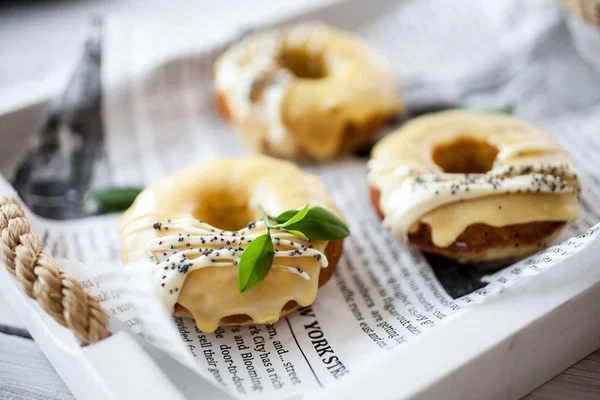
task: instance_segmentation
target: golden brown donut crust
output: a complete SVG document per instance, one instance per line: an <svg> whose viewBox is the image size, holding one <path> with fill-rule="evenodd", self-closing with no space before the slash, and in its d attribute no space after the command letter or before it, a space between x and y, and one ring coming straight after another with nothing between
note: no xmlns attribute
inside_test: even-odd
<svg viewBox="0 0 600 400"><path fill-rule="evenodd" d="M328 243L324 253L327 258L328 262L327 268L322 268L319 275L319 288L326 284L333 274L341 257L343 250L343 240L338 240L336 241L331 241ZM254 323L249 315L235 315L227 316L221 319L219 326L229 326L250 325ZM190 312L178 303L175 306L174 314L177 316L184 317L193 318ZM298 304L294 301L289 301L283 308L280 314L280 318L298 308Z"/></svg>
<svg viewBox="0 0 600 400"><path fill-rule="evenodd" d="M222 94L216 93L214 95L215 105L218 112L222 117L224 119L228 122L230 123L232 122L231 117L231 115L226 102L225 98Z"/></svg>
<svg viewBox="0 0 600 400"><path fill-rule="evenodd" d="M496 227L481 223L469 225L449 246L441 248L434 245L431 239L431 229L429 225L421 223L417 231L408 234L408 242L425 252L440 255L466 262L488 261L486 255L495 254L504 249L512 251L507 260L515 259L522 255L530 254L545 247L561 230L565 226L565 221L542 221ZM384 215L379 205L380 191L370 187L370 200L379 218L383 219Z"/></svg>

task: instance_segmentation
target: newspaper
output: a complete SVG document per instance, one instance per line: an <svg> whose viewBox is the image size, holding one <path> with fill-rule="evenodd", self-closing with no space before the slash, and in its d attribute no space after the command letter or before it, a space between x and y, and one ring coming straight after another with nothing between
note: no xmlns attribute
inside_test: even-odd
<svg viewBox="0 0 600 400"><path fill-rule="evenodd" d="M41 136L16 172L12 183L33 212L28 212L35 232L42 237L47 250L68 270L80 279L84 288L92 292L108 312L141 339L162 349L235 398L304 398L336 382L356 375L393 351L400 357L403 348L493 296L500 296L507 285L518 285L554 266L567 264L573 255L599 242L600 205L599 152L600 107L595 93L577 94L577 102L567 97L549 99L550 87L538 84L556 73L554 61L572 48L549 49L545 37L565 34L555 3L543 0L494 2L402 1L377 20L364 22L356 31L391 58L409 108L472 104L482 107L516 105L518 115L534 121L573 153L584 185L580 218L562 233L561 243L495 273L454 265L424 255L416 249L399 246L382 227L369 202L365 158L350 157L324 165L304 165L306 170L319 176L347 219L353 235L346 240L343 256L331 281L321 289L316 302L269 325L221 328L209 334L198 331L193 320L170 317L162 307L150 283L150 265L143 261L121 267L119 239L115 229L119 215L84 217L80 207L65 209L61 203L52 206L53 192L40 193L40 183L60 179L74 199L90 188L114 185L147 185L193 162L215 157L249 154L230 127L217 115L212 99L212 65L222 48L204 46L187 30L159 29L151 25L134 25L109 19L97 24L89 39L83 64L42 130ZM59 150L42 165L36 156L44 143L53 140ZM578 78L597 75L571 58L581 72ZM1 181L0 194L12 192L9 183ZM47 173L58 166L72 174Z"/></svg>

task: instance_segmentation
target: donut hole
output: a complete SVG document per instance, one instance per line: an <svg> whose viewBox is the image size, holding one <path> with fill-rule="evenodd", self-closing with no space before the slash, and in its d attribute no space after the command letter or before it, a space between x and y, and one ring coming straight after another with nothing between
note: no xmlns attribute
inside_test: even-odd
<svg viewBox="0 0 600 400"><path fill-rule="evenodd" d="M499 150L494 146L484 141L480 141L469 138L460 138L449 143L439 145L433 149L432 160L447 173L484 173L490 171L493 167L494 162Z"/></svg>
<svg viewBox="0 0 600 400"><path fill-rule="evenodd" d="M290 49L284 49L280 54L279 62L282 67L287 69L295 75L296 77L304 79L319 79L324 78L327 74L327 70L322 53L310 53L305 50L307 49L295 48Z"/></svg>
<svg viewBox="0 0 600 400"><path fill-rule="evenodd" d="M249 203L241 196L226 191L204 192L201 201L198 201L197 205L192 214L195 219L201 220L219 229L234 231L242 229L250 222L259 220L260 216L256 215L250 210Z"/></svg>

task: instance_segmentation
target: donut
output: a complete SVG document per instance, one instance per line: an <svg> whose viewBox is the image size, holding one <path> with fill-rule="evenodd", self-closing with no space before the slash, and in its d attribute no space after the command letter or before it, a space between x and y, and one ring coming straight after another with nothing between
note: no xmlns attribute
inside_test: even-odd
<svg viewBox="0 0 600 400"><path fill-rule="evenodd" d="M378 215L398 242L413 245L425 252L440 255L461 263L504 263L518 259L539 251L555 238L567 223L578 218L578 197L581 185L572 161L567 151L543 132L516 118L506 115L458 110L453 110L425 115L410 121L374 145L368 167L368 179L371 201Z"/></svg>
<svg viewBox="0 0 600 400"><path fill-rule="evenodd" d="M349 152L369 142L390 119L398 115L402 109L391 66L382 56L361 40L346 32L320 24L306 23L291 27L252 34L229 47L216 61L214 72L214 88L217 106L223 116L237 128L246 144L257 151L284 158L319 160L331 159L342 153Z"/></svg>
<svg viewBox="0 0 600 400"><path fill-rule="evenodd" d="M282 231L270 231L276 251L271 268L262 282L242 293L238 288L238 263L242 254L255 237L265 232L265 225L256 206L261 203L268 215L277 215L287 210L300 208L307 204L322 207L343 218L319 179L306 173L290 162L258 155L248 157L220 159L193 165L174 174L143 190L132 205L124 214L119 223L123 259L125 263L149 256L155 261L153 280L156 289L168 308L176 315L194 318L199 329L210 333L220 326L273 323L298 307L313 304L319 288L329 280L339 260L343 246L343 240L326 241L306 240Z"/></svg>

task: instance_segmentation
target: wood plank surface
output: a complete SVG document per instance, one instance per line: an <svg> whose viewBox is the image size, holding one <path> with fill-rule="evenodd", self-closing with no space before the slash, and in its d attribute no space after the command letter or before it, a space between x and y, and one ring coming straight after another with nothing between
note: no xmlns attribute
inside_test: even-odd
<svg viewBox="0 0 600 400"><path fill-rule="evenodd" d="M585 400L600 399L600 349L556 377L540 387L523 399L526 400L557 400L570 399Z"/></svg>
<svg viewBox="0 0 600 400"><path fill-rule="evenodd" d="M0 399L7 400L68 400L75 399L33 340L11 335L0 333Z"/></svg>

